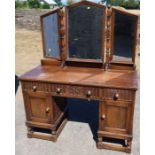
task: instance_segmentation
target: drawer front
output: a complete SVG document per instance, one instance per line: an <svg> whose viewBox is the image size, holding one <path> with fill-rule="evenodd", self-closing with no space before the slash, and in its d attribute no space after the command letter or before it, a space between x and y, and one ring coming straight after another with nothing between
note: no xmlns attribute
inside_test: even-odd
<svg viewBox="0 0 155 155"><path fill-rule="evenodd" d="M99 88L83 86L72 85L62 84L55 84L39 82L22 82L22 86L24 90L33 91L33 92L37 92L41 91L50 93L54 96L61 96L70 97L81 98L92 99L96 99L98 100L100 95L99 94Z"/></svg>
<svg viewBox="0 0 155 155"><path fill-rule="evenodd" d="M53 95L60 96L72 97L79 98L95 99L99 99L99 89L92 87L79 86L71 85L54 84L53 84L50 86L52 87L52 91Z"/></svg>
<svg viewBox="0 0 155 155"><path fill-rule="evenodd" d="M68 97L69 94L69 96L74 97L80 98L95 99L99 99L99 90L97 88L91 87L86 87L82 86L84 87L80 86L69 86L65 87L67 88L67 92L66 92Z"/></svg>
<svg viewBox="0 0 155 155"><path fill-rule="evenodd" d="M100 94L102 99L108 99L116 101L118 100L122 100L133 101L134 99L134 91L130 90L120 89L106 88L104 89L105 88L101 89L101 94Z"/></svg>
<svg viewBox="0 0 155 155"><path fill-rule="evenodd" d="M31 91L36 92L40 91L45 92L49 89L48 88L49 84L47 83L39 82L33 81L35 82L29 82L25 81L27 82L23 81L25 82L22 81L22 86L23 90Z"/></svg>

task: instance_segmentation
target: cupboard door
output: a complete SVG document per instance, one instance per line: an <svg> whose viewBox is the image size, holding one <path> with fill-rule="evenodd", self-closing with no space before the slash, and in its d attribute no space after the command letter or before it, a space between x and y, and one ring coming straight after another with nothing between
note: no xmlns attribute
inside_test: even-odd
<svg viewBox="0 0 155 155"><path fill-rule="evenodd" d="M108 132L127 134L130 130L131 122L130 123L131 111L131 102L127 102L109 101L103 101L101 104L101 129Z"/></svg>
<svg viewBox="0 0 155 155"><path fill-rule="evenodd" d="M60 45L59 41L60 43L59 28L59 18L58 11L61 9L57 9L55 10L50 12L46 14L41 16L41 22L42 38L43 44L44 56L47 57L59 59L60 57Z"/></svg>
<svg viewBox="0 0 155 155"><path fill-rule="evenodd" d="M38 92L40 93L36 92L32 93L34 92L29 93L31 92L25 92L26 100L26 104L27 114L28 120L37 122L46 123L50 123L51 121L51 109L52 111L51 102L51 97L44 93Z"/></svg>

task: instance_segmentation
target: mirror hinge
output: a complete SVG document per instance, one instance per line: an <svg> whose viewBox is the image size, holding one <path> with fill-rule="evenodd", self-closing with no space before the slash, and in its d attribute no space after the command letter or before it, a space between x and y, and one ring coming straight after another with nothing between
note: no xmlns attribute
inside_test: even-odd
<svg viewBox="0 0 155 155"><path fill-rule="evenodd" d="M64 59L61 63L61 68L64 68L65 67L65 63Z"/></svg>
<svg viewBox="0 0 155 155"><path fill-rule="evenodd" d="M106 72L109 68L109 64L105 63L105 68L104 68Z"/></svg>

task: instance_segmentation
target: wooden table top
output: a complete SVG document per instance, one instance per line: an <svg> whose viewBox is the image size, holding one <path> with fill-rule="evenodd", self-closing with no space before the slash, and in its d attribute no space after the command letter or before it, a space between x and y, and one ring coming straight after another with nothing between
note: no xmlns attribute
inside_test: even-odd
<svg viewBox="0 0 155 155"><path fill-rule="evenodd" d="M72 67L66 66L63 68L60 67L55 65L51 66L41 66L41 65L26 73L20 77L20 80L31 81L38 81L54 83L70 84L75 85L85 85L89 86L106 87L118 88L129 89L134 89L136 90L138 86L137 87L138 80L136 71L124 71L112 70L104 71L103 69L95 68L90 68Z"/></svg>

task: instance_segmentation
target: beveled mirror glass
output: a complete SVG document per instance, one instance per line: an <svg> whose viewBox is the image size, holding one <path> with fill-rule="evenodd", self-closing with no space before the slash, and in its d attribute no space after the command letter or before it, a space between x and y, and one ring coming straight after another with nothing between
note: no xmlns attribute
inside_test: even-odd
<svg viewBox="0 0 155 155"><path fill-rule="evenodd" d="M104 40L103 32L104 22L104 12L105 8L104 7L100 7L89 5L83 5L85 4L78 6L69 8L68 13L68 58L77 59L87 59L102 60L102 56Z"/></svg>
<svg viewBox="0 0 155 155"><path fill-rule="evenodd" d="M134 32L134 25L136 18L134 16L130 16L116 11L115 14L114 29L114 33L113 56L113 60L116 61L129 61L131 62L133 58L134 40L135 35Z"/></svg>

